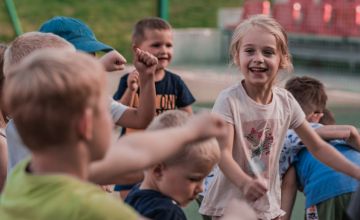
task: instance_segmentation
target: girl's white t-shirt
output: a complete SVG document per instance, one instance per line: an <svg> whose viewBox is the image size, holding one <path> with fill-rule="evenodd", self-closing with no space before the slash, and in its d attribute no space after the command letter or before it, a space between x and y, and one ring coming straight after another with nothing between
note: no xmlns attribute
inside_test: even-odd
<svg viewBox="0 0 360 220"><path fill-rule="evenodd" d="M256 201L250 204L254 209L260 219L272 219L285 213L280 207L281 201L281 194L279 172L279 157L285 138L286 133L289 128L294 129L301 125L305 120L305 116L301 108L295 99L287 90L277 87L273 87L272 92L273 94L271 103L264 105L258 104L249 97L241 83L235 85L222 91L216 101L213 108L213 112L220 114L229 123L234 125L234 137L233 150L232 154L234 159L244 172L251 176L255 176L255 172L261 175L266 179L269 191L262 197ZM227 205L230 200L235 197L240 199L244 196L220 170L211 183L200 208L199 212L206 215L213 216L222 216Z"/></svg>

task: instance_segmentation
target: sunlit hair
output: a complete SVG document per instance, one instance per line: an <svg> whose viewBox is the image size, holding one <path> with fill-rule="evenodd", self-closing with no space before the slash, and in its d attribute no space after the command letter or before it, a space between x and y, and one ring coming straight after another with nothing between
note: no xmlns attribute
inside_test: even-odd
<svg viewBox="0 0 360 220"><path fill-rule="evenodd" d="M267 31L275 37L277 45L277 49L280 54L280 64L279 68L284 69L290 72L293 70L293 67L288 47L288 40L287 35L283 27L274 19L266 15L254 15L240 23L236 28L234 32L231 40L230 47L229 51L233 61L237 65L239 65L239 60L240 48L243 38L250 28L259 27Z"/></svg>
<svg viewBox="0 0 360 220"><path fill-rule="evenodd" d="M324 86L319 80L309 77L306 76L302 77L295 77L287 81L285 87L294 97L296 99L307 116L313 113L323 113L326 107L327 97Z"/></svg>
<svg viewBox="0 0 360 220"><path fill-rule="evenodd" d="M209 164L214 165L219 161L220 157L220 149L217 141L214 137L206 140L190 143L183 147L182 150L170 158L163 162L169 166L173 165L187 163L194 163L198 165L207 165ZM156 117L148 127L147 130L156 130L165 129L171 127L175 127L184 125L190 117L188 113L180 110L169 110Z"/></svg>
<svg viewBox="0 0 360 220"><path fill-rule="evenodd" d="M8 46L5 52L4 57L4 67L3 67L5 78L8 73L10 68L16 64L18 64L23 58L27 56L34 51L39 49L48 48L59 48L63 49L67 48L67 49L75 51L75 49L72 44L71 44L64 39L58 36L51 33L29 32L21 35L14 39Z"/></svg>
<svg viewBox="0 0 360 220"><path fill-rule="evenodd" d="M55 49L42 49L31 54L27 57L18 65L11 69L5 81L4 90L4 103L11 115L22 139L25 144L29 149L34 150L40 149L45 146L56 146L68 143L78 138L75 131L75 123L81 116L88 107L94 109L94 114L98 114L99 101L105 87L106 81L106 75L101 64L96 59L84 54L72 51Z"/></svg>
<svg viewBox="0 0 360 220"><path fill-rule="evenodd" d="M170 24L166 21L160 18L156 17L148 17L150 18L145 18L138 21L135 25L132 35L132 40L133 44L137 46L141 44L145 39L145 31L148 30L171 30L172 28Z"/></svg>

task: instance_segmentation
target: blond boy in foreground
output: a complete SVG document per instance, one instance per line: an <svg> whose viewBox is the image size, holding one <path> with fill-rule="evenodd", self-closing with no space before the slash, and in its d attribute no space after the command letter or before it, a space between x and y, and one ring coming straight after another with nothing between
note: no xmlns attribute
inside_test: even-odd
<svg viewBox="0 0 360 220"><path fill-rule="evenodd" d="M128 220L140 218L133 210L117 200L110 197L94 185L87 183L90 164L95 161L101 161L104 157L110 144L110 139L112 122L107 107L108 100L105 92L106 74L98 61L86 55L71 51L55 50L48 50L34 52L22 61L19 66L11 69L6 79L4 91L5 105L11 113L15 124L24 143L32 153L32 157L23 161L16 166L8 179L3 193L0 199L0 215L1 219L104 219L124 219ZM214 136L225 135L224 124L217 116L207 114L200 116L181 127L160 131L134 134L119 140L117 150L110 150L113 159L118 154L118 160L105 160L114 162L113 166L119 166L126 170L133 171L141 167L132 165L129 161L123 160L128 154L130 158L137 158L145 161L141 164L149 166L166 158L176 152L186 143ZM140 69L154 65L154 60L147 53L138 52ZM141 154L145 146L154 152L148 155ZM131 152L134 147L137 151Z"/></svg>

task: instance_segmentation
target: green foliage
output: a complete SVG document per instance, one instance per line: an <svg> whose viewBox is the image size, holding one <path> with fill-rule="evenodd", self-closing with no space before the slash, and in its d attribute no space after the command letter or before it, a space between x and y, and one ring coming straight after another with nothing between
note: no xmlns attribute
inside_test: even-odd
<svg viewBox="0 0 360 220"><path fill-rule="evenodd" d="M24 31L36 31L44 21L54 16L60 15L78 18L82 20L92 28L98 39L116 48L130 61L131 59L131 33L134 23L138 20L144 17L153 16L157 16L157 0L73 0L14 0L18 15ZM218 8L223 7L239 7L243 0L169 0L169 19L174 28L195 27L216 27L217 15ZM15 37L9 17L5 7L5 1L0 1L0 8L0 41L8 42Z"/></svg>

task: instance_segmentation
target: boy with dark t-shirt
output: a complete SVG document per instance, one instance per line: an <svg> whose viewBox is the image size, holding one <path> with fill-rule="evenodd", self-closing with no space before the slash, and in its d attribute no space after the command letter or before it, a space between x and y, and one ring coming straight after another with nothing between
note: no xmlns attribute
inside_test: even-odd
<svg viewBox="0 0 360 220"><path fill-rule="evenodd" d="M144 180L141 184L134 187L128 195L125 201L142 215L151 219L158 220L185 220L186 218L181 208L196 198L197 194L203 191L202 182L220 158L220 150L216 139L206 139L208 140L194 142L186 145L177 154L161 163L155 165L145 171ZM157 117L149 126L147 130L156 130L180 126L188 120L189 116L184 112L177 110L172 110L164 113Z"/></svg>

